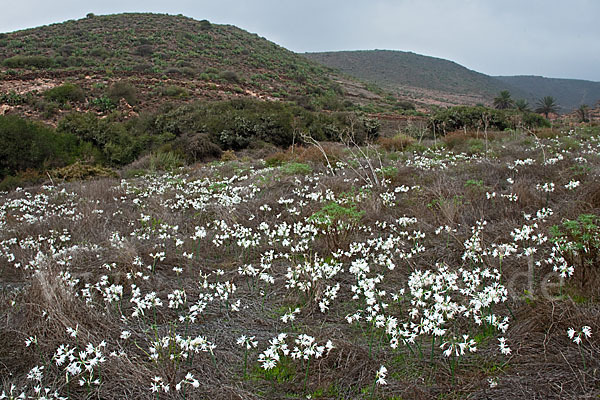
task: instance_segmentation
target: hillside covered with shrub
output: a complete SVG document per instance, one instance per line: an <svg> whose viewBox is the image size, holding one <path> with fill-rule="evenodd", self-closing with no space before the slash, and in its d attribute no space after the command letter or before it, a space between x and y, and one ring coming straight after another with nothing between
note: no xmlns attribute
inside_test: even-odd
<svg viewBox="0 0 600 400"><path fill-rule="evenodd" d="M166 104L157 111L127 118L116 112L103 116L93 112L71 112L62 117L55 128L14 115L0 116L0 139L4 145L1 150L0 177L6 180L0 187L7 189L21 183L33 183L47 178L46 171L65 166L78 161L88 164L112 168L121 168L150 153L168 160L167 169L184 164L218 159L223 151L251 149L258 151L276 147L285 148L302 141L301 135L307 135L318 141L336 141L344 134L350 132L357 143L376 138L379 133L379 122L363 113L349 112L333 112L327 113L311 111L289 102L272 102L253 99L234 99L219 101L202 101L178 105ZM6 177L21 175L25 181Z"/></svg>
<svg viewBox="0 0 600 400"><path fill-rule="evenodd" d="M92 111L102 113L118 110L127 112L154 111L166 102L183 103L198 99L221 100L243 97L274 101L279 100L292 101L308 109L319 110L369 109L379 111L389 109L401 110L411 106L371 91L362 83L336 74L330 69L311 61L259 36L230 25L213 24L205 20L199 21L179 15L131 13L101 16L89 15L85 18L0 35L0 105L5 105L10 112L56 123L61 116L72 110Z"/></svg>
<svg viewBox="0 0 600 400"><path fill-rule="evenodd" d="M20 69L56 71L63 70L85 70L109 75L113 72L151 73L173 75L184 75L205 80L219 78L236 83L247 82L259 88L265 86L274 93L276 89L312 88L324 88L330 83L327 78L326 68L311 62L259 36L230 25L218 25L181 16L154 14L123 14L96 16L90 14L87 18L4 34L0 38L0 58L3 66L8 69Z"/></svg>
<svg viewBox="0 0 600 400"><path fill-rule="evenodd" d="M584 80L547 78L535 76L505 76L495 77L471 70L452 61L403 51L376 50L350 51L306 53L306 57L329 67L335 68L351 76L370 82L414 100L435 104L449 105L453 104L474 105L478 103L491 104L494 97L503 90L509 90L515 99L523 99L534 105L542 97L551 95L556 99L562 113L567 113L584 104L593 107L600 99L600 83Z"/></svg>

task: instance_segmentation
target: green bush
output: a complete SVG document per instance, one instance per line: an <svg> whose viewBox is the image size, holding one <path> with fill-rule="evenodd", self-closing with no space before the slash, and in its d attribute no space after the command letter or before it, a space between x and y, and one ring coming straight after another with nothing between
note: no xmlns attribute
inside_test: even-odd
<svg viewBox="0 0 600 400"><path fill-rule="evenodd" d="M75 136L67 133L57 133L51 128L39 123L34 123L13 115L0 116L0 155L0 178L27 169L37 169L54 167L66 165L78 155L80 147L79 142Z"/></svg>
<svg viewBox="0 0 600 400"><path fill-rule="evenodd" d="M137 90L135 86L131 83L127 81L118 81L111 85L107 92L107 96L114 102L112 103L118 104L121 99L125 99L129 105L133 105L137 104Z"/></svg>
<svg viewBox="0 0 600 400"><path fill-rule="evenodd" d="M97 58L99 58L103 60L109 57L110 55L109 51L102 47L97 47L92 49L89 53L90 56Z"/></svg>
<svg viewBox="0 0 600 400"><path fill-rule="evenodd" d="M483 140L475 138L472 138L467 140L466 144L468 149L468 154L475 154L483 152L485 148L485 144Z"/></svg>
<svg viewBox="0 0 600 400"><path fill-rule="evenodd" d="M76 49L72 46L67 44L59 48L58 52L61 56L65 56L66 57L71 56L75 50Z"/></svg>
<svg viewBox="0 0 600 400"><path fill-rule="evenodd" d="M151 171L170 171L176 169L185 165L184 161L179 154L171 151L158 151L150 155L149 163L149 167Z"/></svg>
<svg viewBox="0 0 600 400"><path fill-rule="evenodd" d="M186 89L182 87L174 85L169 85L162 89L162 94L163 96L172 97L184 98L189 96L187 95L189 95Z"/></svg>
<svg viewBox="0 0 600 400"><path fill-rule="evenodd" d="M432 115L429 122L429 129L439 134L444 134L461 129L485 129L496 130L515 129L520 123L530 128L545 126L547 123L541 116L530 113L523 113L516 110L501 110L493 109L482 106L456 106L445 109L439 110Z"/></svg>
<svg viewBox="0 0 600 400"><path fill-rule="evenodd" d="M207 20L202 20L198 23L200 24L200 29L204 31L205 30L210 30L212 26L212 24Z"/></svg>
<svg viewBox="0 0 600 400"><path fill-rule="evenodd" d="M140 72L145 73L152 72L154 67L152 63L146 62L141 62L143 63L139 63L132 66L132 70L136 72Z"/></svg>
<svg viewBox="0 0 600 400"><path fill-rule="evenodd" d="M121 123L111 121L107 118L101 119L92 113L73 113L68 115L59 122L57 129L58 132L74 135L82 140L90 143L100 150L103 157L103 161L110 165L123 165L132 162L139 154L144 146L139 140L129 133L125 126Z"/></svg>
<svg viewBox="0 0 600 400"><path fill-rule="evenodd" d="M192 162L205 161L211 159L217 159L221 157L222 151L218 145L212 141L209 135L205 133L195 133L191 134L186 134L180 137L177 141L175 148L187 157L188 162Z"/></svg>
<svg viewBox="0 0 600 400"><path fill-rule="evenodd" d="M2 175L0 175L1 180L0 181L0 192L9 191L17 188L18 187L23 186L24 182L20 177L11 175L2 178Z"/></svg>
<svg viewBox="0 0 600 400"><path fill-rule="evenodd" d="M229 82L236 83L240 83L241 81L240 77L239 76L236 72L232 71L225 71L220 74L221 78Z"/></svg>
<svg viewBox="0 0 600 400"><path fill-rule="evenodd" d="M153 54L154 50L153 46L149 44L143 44L136 47L134 52L135 54L140 56L145 57L149 56Z"/></svg>
<svg viewBox="0 0 600 400"><path fill-rule="evenodd" d="M587 284L586 271L596 271L600 266L600 217L593 214L582 214L575 220L564 220L561 225L555 225L551 227L550 232L551 236L550 241L554 243L561 256L563 256L569 266L574 266L579 270L579 274L582 285Z"/></svg>
<svg viewBox="0 0 600 400"><path fill-rule="evenodd" d="M49 68L53 66L54 62L51 58L44 56L26 56L18 55L6 59L3 61L3 65L9 68Z"/></svg>
<svg viewBox="0 0 600 400"><path fill-rule="evenodd" d="M319 231L324 238L329 250L336 251L341 248L346 248L351 235L356 232L365 213L364 211L358 211L355 204L342 205L336 202L331 201L308 218L308 222L312 223Z"/></svg>
<svg viewBox="0 0 600 400"><path fill-rule="evenodd" d="M25 95L20 94L15 92L16 91L11 91L7 93L0 93L0 103L4 104L13 105L18 105L26 103L28 101L28 97Z"/></svg>
<svg viewBox="0 0 600 400"><path fill-rule="evenodd" d="M288 175L307 175L312 173L312 168L307 164L295 162L291 162L284 164L280 167L283 174Z"/></svg>
<svg viewBox="0 0 600 400"><path fill-rule="evenodd" d="M548 120L541 115L536 113L530 112L526 112L522 114L522 122L526 127L535 128L533 127L544 128L550 128L551 124Z"/></svg>
<svg viewBox="0 0 600 400"><path fill-rule="evenodd" d="M79 86L69 83L65 83L65 84L58 86L44 92L44 97L50 101L54 101L60 104L64 104L68 102L81 102L85 100L85 92Z"/></svg>
<svg viewBox="0 0 600 400"><path fill-rule="evenodd" d="M153 131L158 132L170 132L177 136L190 133L203 132L209 134L212 141L219 144L222 149L230 149L239 150L247 147L253 142L260 140L277 145L284 146L290 145L293 141L293 131L294 111L290 105L278 103L244 99L219 102L202 102L170 109L157 116Z"/></svg>
<svg viewBox="0 0 600 400"><path fill-rule="evenodd" d="M30 104L37 110L42 112L44 118L50 119L58 113L60 109L60 105L56 102L52 101L48 101L42 98L38 98L33 100Z"/></svg>
<svg viewBox="0 0 600 400"><path fill-rule="evenodd" d="M104 95L98 98L92 99L90 103L94 107L99 111L102 112L107 112L115 109L116 108L116 104L108 97Z"/></svg>

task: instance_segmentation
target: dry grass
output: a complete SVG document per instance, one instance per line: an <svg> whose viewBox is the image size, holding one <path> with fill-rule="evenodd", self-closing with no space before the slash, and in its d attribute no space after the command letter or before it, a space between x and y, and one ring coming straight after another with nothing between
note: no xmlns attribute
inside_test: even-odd
<svg viewBox="0 0 600 400"><path fill-rule="evenodd" d="M432 362L427 355L432 342L426 338L420 344L427 356L418 358L406 345L392 350L382 329L370 331L368 325L347 324L345 318L361 305L348 288L355 283L348 274L338 277L343 289L327 314L320 313L317 301L284 287L289 260L277 259L270 270L275 282L262 297L248 278L239 275L237 269L247 264L261 265L261 256L274 248L265 242L246 251L234 242L218 248L212 241L218 231L214 228L203 241L189 240L197 228L218 219L231 227L237 224L257 232L262 221L274 225L285 222L290 226L318 211L327 201L305 202L294 215L283 201L305 186L310 193L358 194L361 183L353 170L345 169L321 177L282 174L276 169L260 169L261 161L229 161L186 171L187 175L129 180L130 190L114 179L68 183L63 186L74 198L68 202L64 194L51 199L49 204L70 206L81 218L75 222L64 215L51 217L34 224L18 222L19 210L12 210L0 240L48 237L50 230L70 232L70 243L80 246L99 245L99 249L73 252L68 270L79 282L72 291L58 273L64 270L59 257L50 257L36 265L36 271L15 268L2 257L0 304L0 363L5 391L11 382L27 383L26 375L34 365L45 365L45 383L75 398L155 398L149 389L152 378L160 374L173 386L189 371L199 380L199 388L187 393L189 398L250 399L312 396L316 398L401 398L554 399L596 398L600 393L600 311L598 290L566 282L562 298L557 287L544 287L552 268L542 262L536 266L533 283L529 282L527 257L507 257L502 263L503 282L509 289L509 300L493 311L512 320L505 336L513 352L507 356L497 354L497 332L487 333L480 327L469 328L478 341L478 352L463 357L454 377L447 359L437 352ZM596 160L589 154L590 171L581 175L574 168L576 154L566 154L565 160L540 168L544 156L533 141L530 148L517 148L525 136L490 141L492 149L500 158L458 160L446 168L421 168L404 161L418 157L408 152L394 165L398 170L391 188L407 185L410 189L397 195L393 205L385 204L381 196L391 191L385 187L360 188L367 194L355 204L363 212L362 227L348 238L352 242L387 234L375 222L393 223L404 216L416 216L418 223L406 229L425 232L424 250L411 259L397 261L394 271L387 271L379 289L392 293L405 283L410 273L444 262L453 267L463 265L464 244L477 220L486 219L483 244L511 242L511 232L526 223L522 214L533 214L542 207L551 207L555 213L539 225L539 232L548 232L550 226L584 212L600 214L600 188L594 171ZM147 273L148 279L135 281L144 293L152 291L166 303L171 292L184 287L190 304L205 293L201 277L210 274L212 283L217 269L238 288L233 299L241 299L243 307L236 313L222 303L210 302L196 322L184 328L176 322L180 311L163 307L144 321L133 317L129 273ZM331 337L335 347L328 356L311 362L305 390L305 363L291 361L270 375L261 369L256 359L272 337L283 332L312 334L320 344ZM102 384L90 390L64 382L64 372L50 360L59 344L97 345L104 339L116 354L102 365ZM174 330L185 336L202 335L217 342L214 364L209 353L199 353L192 361L155 363L148 359L148 343ZM86 284L96 285L103 274L125 287L125 297L119 305L90 307L80 293ZM173 209L182 190L207 178L213 182L205 190L223 195L219 202L198 201L198 208ZM271 155L272 163L302 162L324 171L322 153L314 147L297 147ZM249 352L247 377L243 377L244 352L235 341L242 334L255 336L260 348ZM566 336L567 328L579 328L589 324L594 334L580 348ZM370 395L375 374L382 364L389 368L388 385L376 388L375 396ZM310 252L330 255L325 237L316 235L310 243ZM288 309L298 306L302 309L292 327L279 319ZM335 145L323 145L330 160L344 160L343 149ZM518 172L506 168L514 159L536 158L537 165L520 166ZM535 188L537 183L556 182L556 190L547 197ZM17 259L34 259L37 250L22 248L13 250ZM152 218L144 237L131 233L142 228L142 214ZM563 187L570 179L580 179L581 185L574 193ZM165 258L149 273L155 252L165 251ZM243 201L237 204L227 204L225 194L236 192ZM541 244L535 260L547 257L550 243ZM457 142L475 139L473 132L448 138ZM111 237L117 231L123 236L122 246L112 246ZM25 347L24 342L30 336L38 337L39 347ZM486 255L484 265L497 269L499 260ZM453 231L435 235L437 228L447 224ZM24 194L12 193L1 197L5 203ZM123 329L133 333L127 341L119 339ZM390 302L390 313L407 313ZM500 196L511 193L518 195L516 203ZM45 242L39 251L51 255L50 246ZM172 391L159 398L183 398ZM65 329L78 327L76 340ZM167 233L185 241L179 247ZM560 145L547 141L547 152ZM254 193L245 189L251 185L261 189ZM442 152L429 158L442 158ZM184 253L194 253L191 260Z"/></svg>
<svg viewBox="0 0 600 400"><path fill-rule="evenodd" d="M415 139L405 134L400 133L392 137L381 137L378 139L378 143L381 147L387 151L402 151L417 141Z"/></svg>

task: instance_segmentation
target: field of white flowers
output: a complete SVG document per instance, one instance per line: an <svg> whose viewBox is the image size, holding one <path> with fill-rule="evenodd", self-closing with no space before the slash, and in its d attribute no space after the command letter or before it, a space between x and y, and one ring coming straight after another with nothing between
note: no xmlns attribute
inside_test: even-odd
<svg viewBox="0 0 600 400"><path fill-rule="evenodd" d="M299 158L268 168L262 160L247 158L123 180L110 179L33 187L0 194L0 398L138 398L143 399L254 398L487 398L597 398L600 394L600 319L598 274L600 241L600 130L591 128L578 128L537 135L515 132L498 133L487 139L467 137L451 151L437 143L397 153L374 149L342 149L339 144L321 147L326 155L335 147L337 157L311 160Z"/></svg>

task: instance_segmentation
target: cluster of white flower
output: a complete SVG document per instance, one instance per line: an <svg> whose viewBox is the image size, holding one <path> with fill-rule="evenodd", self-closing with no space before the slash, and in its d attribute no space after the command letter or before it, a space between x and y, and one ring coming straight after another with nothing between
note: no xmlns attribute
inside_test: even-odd
<svg viewBox="0 0 600 400"><path fill-rule="evenodd" d="M82 349L65 344L59 346L55 352L53 358L58 368L64 365L64 369L68 382L71 376L79 378L78 382L80 386L87 385L100 385L101 381L100 376L96 374L95 368L106 361L106 358L101 351L106 347L106 342L102 341L97 347L90 342Z"/></svg>
<svg viewBox="0 0 600 400"><path fill-rule="evenodd" d="M533 267L549 265L565 279L576 271L564 255L565 250L584 251L565 239L548 243L548 226L554 212L549 208L540 209L492 240L486 227L493 223L482 219L473 225L426 221L402 214L399 204L406 199L420 201L425 191L418 186L396 185L383 178L377 185L373 180L387 171L379 168L367 179L342 162L335 167L336 183L345 188L333 190L332 177L319 173L302 176L283 176L290 189L273 197L266 196L280 169L259 170L236 166L226 177L218 163L206 166L200 178L180 172L122 181L111 189L120 210L114 211L101 202L52 186L0 195L0 259L28 277L47 271L56 271L57 284L68 295L119 323L119 333L113 341L82 345L83 323L66 329L70 342L60 345L53 355L54 366L37 362L26 374L39 398L61 398L57 392L43 386L44 375L59 366L68 381L75 378L80 385L101 385L99 367L111 356L143 354L148 365L157 370L169 367L169 379L156 372L150 388L155 393L199 388L201 382L193 376L192 361L196 354L215 355L220 338L203 323L220 318L244 318L244 310L277 308L275 325L289 327L266 343L262 332L250 330L236 339L238 351L251 352L265 371L274 368L285 356L302 365L329 355L334 341L304 330L302 320L317 310L334 318L342 315L349 324L368 328L371 338L379 333L393 348L431 343L432 355L452 360L478 350L474 331L503 336L509 328L509 318L499 306L507 300L508 292L502 276L503 263L525 261ZM519 188L509 186L523 183L522 176L529 166L558 168L569 160L582 164L594 159L600 142L582 148L583 158L559 149L560 141L536 142L536 150L550 146L552 157L539 156L499 163L512 176L485 191L488 206L519 201ZM408 155L393 165L421 171L439 171L467 163L489 163L492 156L449 154L444 149L437 149ZM560 181L558 174L554 182L538 182L536 189L545 194L565 195L587 183L582 175ZM72 222L101 220L120 223L101 232L98 244L90 244ZM589 326L566 331L569 338L579 346L592 334ZM430 245L445 240L452 257L429 257ZM355 218L318 212L331 203L346 211L356 209ZM504 357L513 354L506 338L498 337L497 349ZM39 349L38 332L29 332L24 346ZM378 386L387 384L387 369L382 365L374 377ZM390 212L378 220L371 215L361 220L362 211L371 209ZM91 272L81 273L81 265L98 266ZM46 309L42 318L51 319Z"/></svg>
<svg viewBox="0 0 600 400"><path fill-rule="evenodd" d="M568 336L575 344L580 345L582 342L582 337L590 338L592 335L591 327L589 326L584 326L580 329L576 331L573 327L572 329L572 327L567 330L567 334Z"/></svg>

